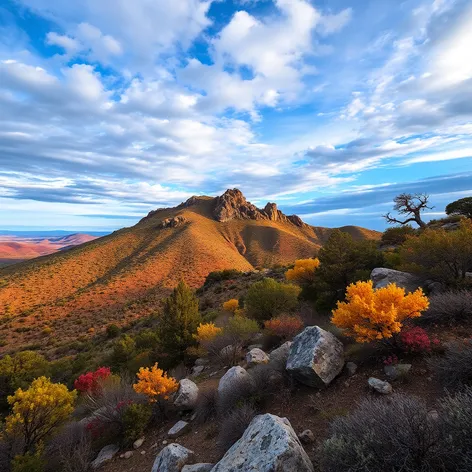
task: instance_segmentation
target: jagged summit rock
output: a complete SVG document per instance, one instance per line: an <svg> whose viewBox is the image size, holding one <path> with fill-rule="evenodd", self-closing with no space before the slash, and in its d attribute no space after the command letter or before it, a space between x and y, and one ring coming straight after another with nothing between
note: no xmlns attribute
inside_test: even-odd
<svg viewBox="0 0 472 472"><path fill-rule="evenodd" d="M276 203L268 202L265 207L261 210L251 203L247 201L245 197L239 189L228 189L224 194L216 198L216 202L213 215L216 220L222 222L226 222L232 220L259 220L280 221L290 223L300 227L304 226L303 221L298 216L294 215L288 216L278 209Z"/></svg>

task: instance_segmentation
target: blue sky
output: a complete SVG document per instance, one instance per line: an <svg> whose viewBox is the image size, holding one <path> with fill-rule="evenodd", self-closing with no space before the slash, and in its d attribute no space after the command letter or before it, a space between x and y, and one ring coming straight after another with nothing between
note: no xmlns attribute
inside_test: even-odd
<svg viewBox="0 0 472 472"><path fill-rule="evenodd" d="M195 194L217 195L236 186L256 205L275 200L284 212L298 214L310 224L332 226L356 224L382 230L386 226L381 216L391 208L393 196L404 191L429 193L434 207L427 218L440 217L447 202L472 194L472 3L467 0L318 0L133 0L3 0L0 4L0 229L25 228L112 229L131 225L152 209L175 205Z"/></svg>

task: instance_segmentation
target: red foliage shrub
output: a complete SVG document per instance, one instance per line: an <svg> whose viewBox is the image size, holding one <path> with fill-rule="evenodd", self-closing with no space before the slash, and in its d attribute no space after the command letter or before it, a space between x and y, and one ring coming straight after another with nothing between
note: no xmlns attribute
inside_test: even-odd
<svg viewBox="0 0 472 472"><path fill-rule="evenodd" d="M95 395L101 393L102 386L100 382L106 379L112 374L110 368L106 367L100 367L94 372L88 372L80 376L74 383L74 388L82 393L90 393Z"/></svg>
<svg viewBox="0 0 472 472"><path fill-rule="evenodd" d="M394 365L398 363L398 358L395 354L389 355L391 356L386 357L383 363L388 366L389 365Z"/></svg>
<svg viewBox="0 0 472 472"><path fill-rule="evenodd" d="M277 317L269 320L264 323L264 327L269 334L282 338L284 340L293 338L297 334L303 329L303 321L299 315L292 316L286 315L281 315Z"/></svg>
<svg viewBox="0 0 472 472"><path fill-rule="evenodd" d="M403 331L400 335L400 340L404 349L409 352L416 352L431 351L432 346L439 344L439 340L436 338L431 339L428 334L423 328L418 327L414 327Z"/></svg>
<svg viewBox="0 0 472 472"><path fill-rule="evenodd" d="M96 439L100 437L105 431L105 425L102 420L98 418L95 418L86 424L86 429L91 435L93 439Z"/></svg>

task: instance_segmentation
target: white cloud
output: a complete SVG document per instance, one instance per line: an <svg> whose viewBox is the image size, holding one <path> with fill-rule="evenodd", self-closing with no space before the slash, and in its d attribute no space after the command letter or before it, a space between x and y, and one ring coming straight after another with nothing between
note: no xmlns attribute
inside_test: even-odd
<svg viewBox="0 0 472 472"><path fill-rule="evenodd" d="M74 53L81 49L81 45L79 41L69 36L65 35L61 35L54 32L49 32L46 37L47 44L52 45L58 46L66 50L67 53Z"/></svg>

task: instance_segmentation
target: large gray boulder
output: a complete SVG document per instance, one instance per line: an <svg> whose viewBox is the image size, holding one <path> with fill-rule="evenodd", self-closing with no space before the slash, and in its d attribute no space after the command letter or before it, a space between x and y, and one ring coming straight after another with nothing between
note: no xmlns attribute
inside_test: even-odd
<svg viewBox="0 0 472 472"><path fill-rule="evenodd" d="M275 364L281 364L285 365L289 355L292 343L291 341L286 341L286 342L277 348L270 352L270 363Z"/></svg>
<svg viewBox="0 0 472 472"><path fill-rule="evenodd" d="M331 333L317 326L306 327L303 332L299 334L294 338L287 361L286 368L289 373L300 382L313 387L320 387L328 384L342 371L344 364L344 351L343 344Z"/></svg>
<svg viewBox="0 0 472 472"><path fill-rule="evenodd" d="M198 395L199 390L197 385L192 381L188 379L182 379L179 384L179 388L174 398L174 405L178 408L184 410L188 410L193 409L197 401Z"/></svg>
<svg viewBox="0 0 472 472"><path fill-rule="evenodd" d="M244 383L250 384L252 381L251 377L245 369L239 366L234 366L228 370L220 380L218 387L218 394L223 395L228 391L231 391L234 386L239 384Z"/></svg>
<svg viewBox="0 0 472 472"><path fill-rule="evenodd" d="M373 282L374 289L383 288L392 283L394 283L398 286L404 288L406 292L413 292L421 285L418 277L410 273L384 268L374 268L371 273L371 279Z"/></svg>
<svg viewBox="0 0 472 472"><path fill-rule="evenodd" d="M242 436L226 453L219 463L213 468L212 472L286 472L290 471L297 472L313 472L314 468L289 422L286 418L282 418L269 414L263 414L254 418Z"/></svg>
<svg viewBox="0 0 472 472"><path fill-rule="evenodd" d="M187 465L183 467L181 472L210 472L215 464L207 463L197 463L199 464Z"/></svg>
<svg viewBox="0 0 472 472"><path fill-rule="evenodd" d="M185 465L193 459L194 452L178 444L172 443L161 450L161 452L157 455L152 468L152 472L180 472Z"/></svg>

